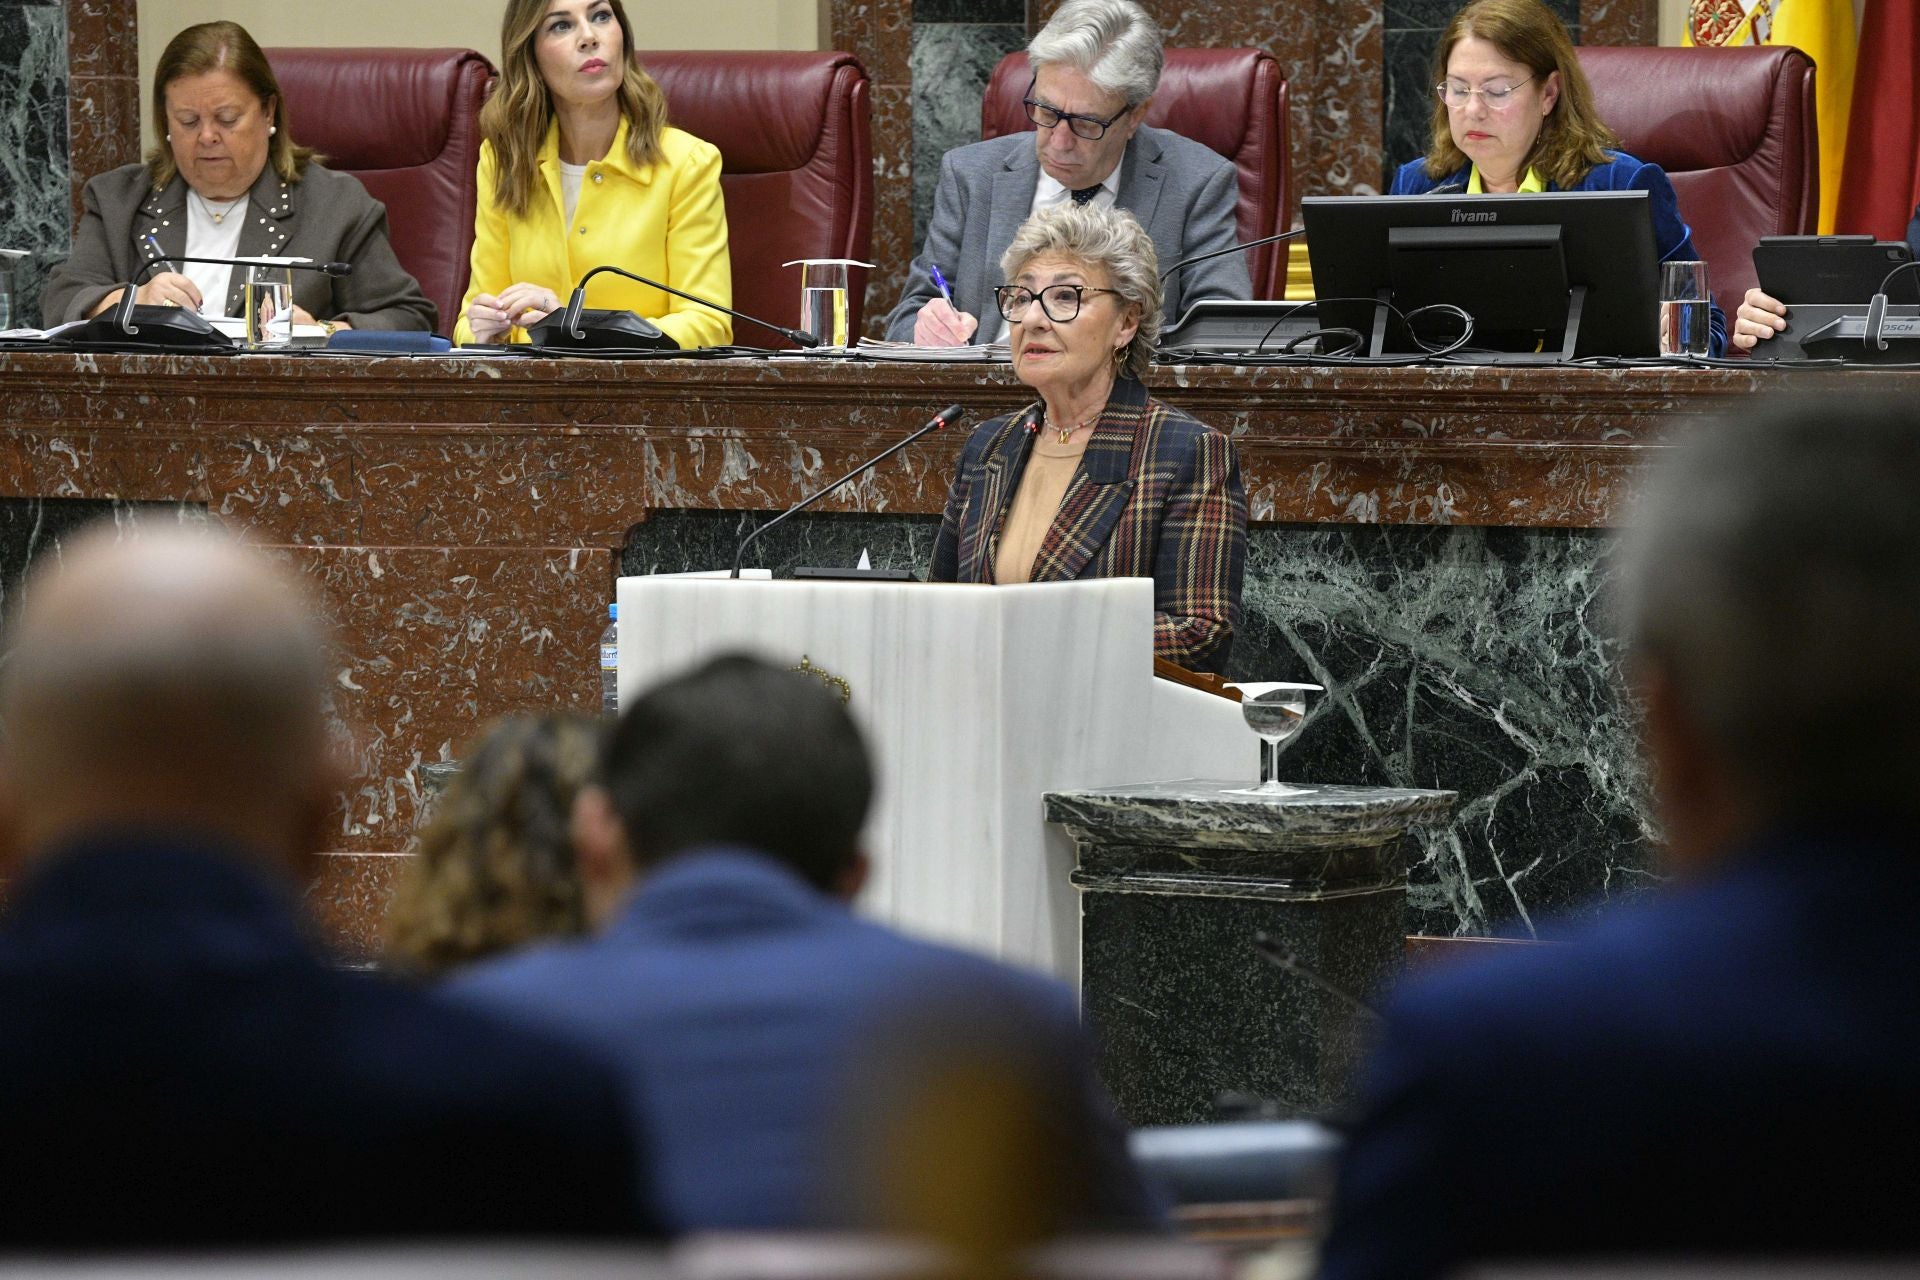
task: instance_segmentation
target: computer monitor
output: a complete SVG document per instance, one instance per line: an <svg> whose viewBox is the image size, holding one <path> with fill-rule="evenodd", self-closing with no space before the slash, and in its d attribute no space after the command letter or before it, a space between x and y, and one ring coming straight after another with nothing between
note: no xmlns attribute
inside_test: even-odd
<svg viewBox="0 0 1920 1280"><path fill-rule="evenodd" d="M1403 314L1430 304L1451 303L1475 319L1469 350L1497 350L1499 362L1549 362L1588 356L1650 357L1658 354L1659 270L1646 191L1474 195L1456 194L1373 197L1307 197L1303 211L1320 324L1353 328L1368 336L1369 354L1419 353L1422 349L1386 307L1363 300L1389 302Z"/></svg>

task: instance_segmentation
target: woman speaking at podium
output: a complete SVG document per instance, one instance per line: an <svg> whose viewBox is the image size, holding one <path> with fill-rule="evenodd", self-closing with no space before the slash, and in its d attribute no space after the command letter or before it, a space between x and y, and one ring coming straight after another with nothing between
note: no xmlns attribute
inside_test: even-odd
<svg viewBox="0 0 1920 1280"><path fill-rule="evenodd" d="M658 84L634 61L632 27L620 0L508 0L502 27L502 71L495 91L482 111L476 223L469 286L455 333L456 342L502 342L524 337L524 329L564 303L579 278L594 267L611 264L725 305L732 305L727 225L719 179L722 159L714 146L666 124L668 106ZM588 306L637 311L685 348L726 344L732 337L728 315L609 274L589 286Z"/></svg>
<svg viewBox="0 0 1920 1280"><path fill-rule="evenodd" d="M1039 394L1039 402L977 427L963 449L934 550L930 581L1004 584L1109 577L1149 577L1155 583L1155 654L1194 671L1223 673L1239 619L1248 514L1237 455L1228 436L1149 396L1142 381L1151 364L1162 315L1161 290L1153 241L1131 214L1117 209L1062 203L1035 214L1020 229L1000 262L1007 283L996 290L1016 375Z"/></svg>
<svg viewBox="0 0 1920 1280"><path fill-rule="evenodd" d="M1596 113L1592 92L1563 23L1539 0L1474 0L1455 14L1435 48L1435 101L1429 152L1397 170L1390 194L1489 194L1523 192L1644 190L1649 193L1655 248L1661 261L1698 258L1670 181L1661 168L1615 149L1615 139ZM1725 317L1717 303L1711 307L1711 354L1723 355L1726 341Z"/></svg>

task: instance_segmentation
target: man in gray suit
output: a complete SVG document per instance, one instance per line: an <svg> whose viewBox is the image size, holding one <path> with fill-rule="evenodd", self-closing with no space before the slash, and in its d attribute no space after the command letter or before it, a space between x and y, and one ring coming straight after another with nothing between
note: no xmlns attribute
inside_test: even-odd
<svg viewBox="0 0 1920 1280"><path fill-rule="evenodd" d="M1237 174L1231 163L1200 143L1142 124L1162 70L1163 50L1158 28L1134 0L1068 0L1027 48L1034 75L1026 96L1026 112L1037 128L1033 135L1015 134L958 148L945 156L925 245L912 264L902 298L887 320L886 337L926 345L956 345L1004 338L1005 324L992 304L993 289L1002 284L1000 258L1022 223L1035 211L1066 201L1117 206L1133 213L1153 239L1162 270L1187 257L1236 244ZM1169 326L1198 298L1249 299L1252 287L1243 254L1232 253L1186 269L1165 283L1165 318ZM951 306L931 275L937 265L954 288Z"/></svg>

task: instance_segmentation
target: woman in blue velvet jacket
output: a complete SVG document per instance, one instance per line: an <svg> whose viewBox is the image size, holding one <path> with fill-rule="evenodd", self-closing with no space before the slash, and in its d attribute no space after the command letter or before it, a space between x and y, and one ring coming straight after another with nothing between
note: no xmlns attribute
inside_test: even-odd
<svg viewBox="0 0 1920 1280"><path fill-rule="evenodd" d="M1434 69L1436 84L1431 142L1427 155L1403 165L1395 174L1391 194L1641 190L1649 192L1655 244L1661 260L1694 260L1698 256L1669 179L1661 168L1615 149L1615 137L1597 117L1590 88L1563 23L1539 0L1475 0L1455 14L1435 50ZM1723 355L1727 328L1718 305L1711 308L1711 350Z"/></svg>

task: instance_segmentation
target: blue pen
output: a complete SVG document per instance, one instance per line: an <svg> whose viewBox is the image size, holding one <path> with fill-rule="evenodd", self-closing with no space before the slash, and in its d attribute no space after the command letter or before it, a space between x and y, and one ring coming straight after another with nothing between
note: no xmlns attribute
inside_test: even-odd
<svg viewBox="0 0 1920 1280"><path fill-rule="evenodd" d="M951 287L936 264L929 263L929 275L945 300L955 311L959 310L952 294Z"/></svg>
<svg viewBox="0 0 1920 1280"><path fill-rule="evenodd" d="M166 254L155 236L150 233L145 233L141 238L153 252L156 258L164 264L166 263Z"/></svg>

